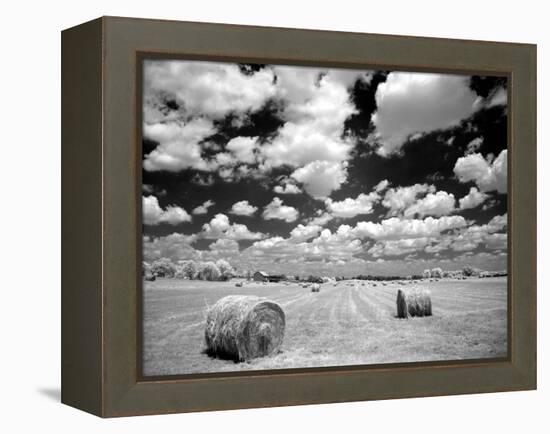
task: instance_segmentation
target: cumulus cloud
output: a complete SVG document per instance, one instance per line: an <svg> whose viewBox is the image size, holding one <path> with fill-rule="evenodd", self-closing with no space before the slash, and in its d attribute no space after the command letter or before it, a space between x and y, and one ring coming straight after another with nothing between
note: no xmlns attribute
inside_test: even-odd
<svg viewBox="0 0 550 434"><path fill-rule="evenodd" d="M467 148L465 153L468 155L468 154L472 154L477 152L482 145L484 141L483 137L477 137L468 143Z"/></svg>
<svg viewBox="0 0 550 434"><path fill-rule="evenodd" d="M450 243L443 245L441 241L449 239L445 233L453 231L461 230L467 227L468 223L462 216L443 216L438 218L430 217L423 219L408 219L393 217L384 220L378 223L372 222L358 222L354 228L344 225L339 228L337 233L349 239L358 239L362 240L369 239L374 240L374 244L366 251L375 258L387 256L398 256L424 250L433 253L448 248Z"/></svg>
<svg viewBox="0 0 550 434"><path fill-rule="evenodd" d="M489 96L489 98L486 102L486 107L491 107L501 105L506 105L508 97L507 93L507 89L503 88L504 87L499 87L493 94Z"/></svg>
<svg viewBox="0 0 550 434"><path fill-rule="evenodd" d="M203 160L201 147L208 146L203 141L217 132L214 122L231 113L240 122L251 113L263 107L267 101L275 96L276 90L273 71L268 67L251 74L243 74L237 64L212 62L168 60L144 62L143 136L160 144L144 158L144 169L150 171L178 171L190 168L206 171L216 170L220 164L254 163L257 137L235 137L227 143L228 155L217 157L212 161Z"/></svg>
<svg viewBox="0 0 550 434"><path fill-rule="evenodd" d="M282 200L276 196L264 209L262 217L267 220L276 219L283 220L289 223L294 221L299 217L299 212L294 208L290 206L284 205Z"/></svg>
<svg viewBox="0 0 550 434"><path fill-rule="evenodd" d="M373 257L379 258L383 256L396 256L403 255L421 250L429 244L430 239L425 237L419 238L411 238L395 240L388 240L374 244L368 251Z"/></svg>
<svg viewBox="0 0 550 434"><path fill-rule="evenodd" d="M296 180L303 182L305 191L317 197L325 197L338 187L346 179L345 164L354 145L353 139L344 135L344 121L357 110L350 99L348 88L357 78L364 77L365 73L353 71L344 72L340 71L278 66L273 68L277 77L277 92L283 103L281 115L285 122L271 141L262 146L263 167L267 169L284 165L297 168L293 175ZM326 176L331 177L328 183L322 183L320 178ZM322 171L320 176L315 177L314 171Z"/></svg>
<svg viewBox="0 0 550 434"><path fill-rule="evenodd" d="M449 245L452 250L461 252L466 251L470 251L476 249L480 244L484 244L488 249L505 249L506 247L507 233L493 233L488 229L487 225L474 225L469 227L465 230L455 235L452 240L450 240Z"/></svg>
<svg viewBox="0 0 550 434"><path fill-rule="evenodd" d="M424 184L415 184L411 186L391 188L387 191L382 202L385 207L389 209L389 215L395 215L399 212L403 211L415 203L420 195L428 193L434 193L436 188L432 185Z"/></svg>
<svg viewBox="0 0 550 434"><path fill-rule="evenodd" d="M312 238L317 236L322 229L320 225L310 224L306 225L300 224L294 228L290 233L290 239L295 242L301 242L306 241Z"/></svg>
<svg viewBox="0 0 550 434"><path fill-rule="evenodd" d="M258 147L258 137L235 137L228 142L226 148L233 153L234 157L238 162L249 163L255 163L255 151Z"/></svg>
<svg viewBox="0 0 550 434"><path fill-rule="evenodd" d="M503 230L507 228L507 223L508 219L507 214L507 213L502 215L498 215L492 218L486 226L487 226L487 230L492 233L493 232L497 232L501 230Z"/></svg>
<svg viewBox="0 0 550 434"><path fill-rule="evenodd" d="M404 219L396 217L392 217L377 223L369 221L364 221L358 222L351 232L355 236L359 238L370 238L375 240L388 239L413 238L434 237L439 236L442 232L454 229L466 227L467 223L463 216L443 216L438 218L430 217L423 219Z"/></svg>
<svg viewBox="0 0 550 434"><path fill-rule="evenodd" d="M491 162L489 158L485 159L481 154L477 153L470 154L459 158L455 164L454 168L454 172L460 182L466 183L471 181L475 182L480 190L484 192L495 191L502 193L507 193L507 150L503 150L495 160Z"/></svg>
<svg viewBox="0 0 550 434"><path fill-rule="evenodd" d="M418 200L412 205L405 209L404 214L405 217L411 217L417 215L421 217L428 215L439 216L451 214L455 208L455 199L454 195L443 191L438 191L435 193L429 193L424 197Z"/></svg>
<svg viewBox="0 0 550 434"><path fill-rule="evenodd" d="M359 222L353 227L349 225L340 225L334 233L328 229L323 229L317 225L298 225L287 239L279 236L266 239L256 242L247 250L252 256L274 256L287 259L336 261L353 261L356 254L365 251L377 259L383 256L396 256L422 250L428 246L444 232L464 228L467 224L463 217L457 216L445 216L437 219L430 217L423 220L405 220L398 218L390 218L379 223L369 222ZM375 240L372 246L369 240Z"/></svg>
<svg viewBox="0 0 550 434"><path fill-rule="evenodd" d="M324 201L327 209L333 216L343 218L351 218L361 214L368 214L372 213L374 204L380 200L380 195L374 191L369 194L360 193L355 199L351 198L347 198L342 201L334 201L329 198Z"/></svg>
<svg viewBox="0 0 550 434"><path fill-rule="evenodd" d="M142 190L144 194L150 195L154 195L158 197L166 196L167 192L165 189L156 187L154 185L148 184L143 184L142 186Z"/></svg>
<svg viewBox="0 0 550 434"><path fill-rule="evenodd" d="M410 136L447 128L458 125L460 121L471 115L477 108L478 97L469 87L468 77L448 74L397 72L391 72L388 76L386 82L379 85L376 94L377 110L372 117L380 147L376 150L380 155L387 156L400 151L402 146Z"/></svg>
<svg viewBox="0 0 550 434"><path fill-rule="evenodd" d="M157 225L161 223L166 223L174 225L184 222L189 222L192 218L183 208L176 206L170 205L163 209L159 206L158 199L154 196L143 196L142 201L143 223L146 225Z"/></svg>
<svg viewBox="0 0 550 434"><path fill-rule="evenodd" d="M473 225L459 229L443 236L433 241L433 243L426 251L431 252L449 249L459 252L471 251L482 245L489 249L506 249L507 234L500 232L506 229L507 225L507 214L493 217L487 224L479 225Z"/></svg>
<svg viewBox="0 0 550 434"><path fill-rule="evenodd" d="M209 250L217 255L225 255L238 254L239 250L239 245L237 241L232 239L223 238L217 240L209 245Z"/></svg>
<svg viewBox="0 0 550 434"><path fill-rule="evenodd" d="M267 167L276 167L286 165L297 167L305 165L313 161L341 162L347 159L352 148L352 144L351 140L345 140L341 139L342 131L326 132L322 130L329 128L315 125L322 122L321 118L314 121L301 123L287 122L278 132L276 137L271 143L267 144L262 147L262 153L265 159L265 163Z"/></svg>
<svg viewBox="0 0 550 434"><path fill-rule="evenodd" d="M145 261L152 261L164 257L169 258L175 261L185 259L195 259L201 255L192 245L198 237L195 235L188 235L177 233L173 233L169 235L160 237L155 237L145 236L143 239L143 256Z"/></svg>
<svg viewBox="0 0 550 434"><path fill-rule="evenodd" d="M246 113L258 110L276 93L273 71L269 68L265 68L252 74L243 74L236 63L228 63L180 60L149 60L144 63L144 118L147 123L157 122L165 119L166 115L161 104L163 98L172 98L180 107L185 116L205 116L211 119L220 119L230 113Z"/></svg>
<svg viewBox="0 0 550 434"><path fill-rule="evenodd" d="M198 215L207 214L209 208L212 207L215 203L211 200L207 200L201 205L193 209L192 214Z"/></svg>
<svg viewBox="0 0 550 434"><path fill-rule="evenodd" d="M290 238L286 239L278 236L256 242L247 250L250 255L254 257L277 258L279 261L304 263L310 261L328 261L332 262L343 261L347 263L355 261L354 255L360 253L362 248L362 244L360 240L350 240L336 233L332 233L329 229L324 229L314 238L309 242L301 242L297 239Z"/></svg>
<svg viewBox="0 0 550 434"><path fill-rule="evenodd" d="M301 168L295 170L290 176L303 185L304 190L313 197L319 199L323 199L327 197L334 191L339 189L341 185L347 181L347 163L332 162L326 161L314 161Z"/></svg>
<svg viewBox="0 0 550 434"><path fill-rule="evenodd" d="M269 66L253 73L242 73L237 65L209 62L169 61L146 61L144 72L144 137L160 144L144 158L144 169L150 171L162 170L177 171L192 168L204 171L218 171L223 179L230 181L245 175L238 170L250 171L249 165L259 164L258 173L264 173L276 167L285 166L306 170L296 173L310 188L306 192L319 190L324 197L345 181L345 164L354 145L354 139L344 135L344 121L357 110L350 99L349 90L356 80L370 81L373 72L366 71L278 66ZM270 100L279 101L279 115L284 123L268 142L259 146L258 137L238 137L230 139L224 150L207 160L202 154L202 149L208 146L206 139L216 133L215 121L231 114L241 123L251 113L261 108ZM306 181L314 176L309 172L317 166L308 166L312 163L321 164L327 175L332 177L332 184L316 188L318 180ZM280 194L298 193L298 186L282 185L275 191Z"/></svg>
<svg viewBox="0 0 550 434"><path fill-rule="evenodd" d="M229 219L226 215L219 213L210 222L203 224L202 231L200 234L203 238L214 239L250 240L255 240L263 238L263 234L256 232L251 232L245 224L230 223Z"/></svg>
<svg viewBox="0 0 550 434"><path fill-rule="evenodd" d="M299 187L294 184L288 183L286 183L281 186L282 185L278 185L274 187L273 191L278 194L297 194L302 192L302 191Z"/></svg>
<svg viewBox="0 0 550 434"><path fill-rule="evenodd" d="M335 217L331 214L325 211L321 210L317 210L314 216L308 220L308 224L313 225L318 225L323 226L325 225Z"/></svg>
<svg viewBox="0 0 550 434"><path fill-rule="evenodd" d="M469 193L463 197L459 199L459 210L471 209L475 208L484 203L484 201L490 196L480 191L475 187L471 187Z"/></svg>
<svg viewBox="0 0 550 434"><path fill-rule="evenodd" d="M392 217L379 223L369 222L360 222L353 227L349 225L340 225L335 232L309 224L296 226L289 237L275 236L256 241L248 248L239 252L235 250L235 245L226 247L230 253L248 266L252 264L259 268L283 266L285 272L298 272L303 274L306 269L313 273L322 273L325 269L332 274L337 266L344 273L354 270L358 274L368 266L386 263L388 273L391 269L396 274L403 273L406 269L410 273L417 271L424 260L414 259L411 255L423 251L435 254L447 249L459 252L465 252L475 258L480 257L481 253L474 254L470 251L481 243L489 249L499 251L505 250L506 234L498 232L506 227L506 215L494 217L487 225L470 225L461 216L447 216L412 220ZM444 262L460 264L468 258L444 259L439 265ZM495 255L487 253L480 264L488 263L485 259L497 260ZM361 253L368 253L373 259L372 261L355 257ZM402 260L393 258L406 255ZM431 260L430 265L436 264L437 260Z"/></svg>
<svg viewBox="0 0 550 434"><path fill-rule="evenodd" d="M323 229L317 238L313 239L308 248L307 253L310 257L323 256L327 257L331 260L346 258L350 259L354 255L362 251L362 242L358 239L349 239L347 231L332 233L329 229Z"/></svg>
<svg viewBox="0 0 550 434"><path fill-rule="evenodd" d="M390 182L386 179L384 179L377 184L375 185L374 190L375 191L378 193L380 193L387 189L390 184Z"/></svg>
<svg viewBox="0 0 550 434"><path fill-rule="evenodd" d="M193 168L201 170L209 170L208 163L202 158L200 142L215 132L213 122L204 118L198 118L183 122L173 122L150 124L145 124L143 130L143 137L160 143L153 151L146 155L143 164L144 169L148 171L157 171L161 170L172 171L178 171L188 168Z"/></svg>
<svg viewBox="0 0 550 434"><path fill-rule="evenodd" d="M254 214L257 210L258 209L257 207L250 204L247 200L243 200L235 203L230 210L229 213L237 215L246 216L250 216Z"/></svg>
<svg viewBox="0 0 550 434"><path fill-rule="evenodd" d="M507 233L494 233L486 236L485 240L485 244L488 249L496 249L503 250L507 249Z"/></svg>

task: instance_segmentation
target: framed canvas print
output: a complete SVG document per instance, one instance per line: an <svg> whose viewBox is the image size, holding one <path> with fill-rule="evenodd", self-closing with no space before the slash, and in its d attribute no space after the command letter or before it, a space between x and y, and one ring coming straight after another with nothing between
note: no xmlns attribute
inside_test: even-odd
<svg viewBox="0 0 550 434"><path fill-rule="evenodd" d="M357 34L106 17L63 31L63 178L62 401L101 416L113 416L531 389L536 387L536 49L533 45Z"/></svg>

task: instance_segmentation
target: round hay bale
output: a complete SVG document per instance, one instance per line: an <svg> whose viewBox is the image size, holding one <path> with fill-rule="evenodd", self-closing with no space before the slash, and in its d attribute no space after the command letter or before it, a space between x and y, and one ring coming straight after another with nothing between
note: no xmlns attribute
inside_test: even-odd
<svg viewBox="0 0 550 434"><path fill-rule="evenodd" d="M311 292L320 292L320 284L317 283L313 283L311 287Z"/></svg>
<svg viewBox="0 0 550 434"><path fill-rule="evenodd" d="M426 290L418 289L411 289L407 290L399 289L397 294L397 298L396 302L397 306L397 314L398 318L418 317L431 316L432 314L432 306L430 292Z"/></svg>
<svg viewBox="0 0 550 434"><path fill-rule="evenodd" d="M205 338L208 355L239 361L245 361L256 358L270 355L279 351L283 342L285 327L285 314L281 307L276 303L267 299L254 296L236 295L230 295L221 299L208 309L206 320Z"/></svg>
<svg viewBox="0 0 550 434"><path fill-rule="evenodd" d="M156 275L154 274L146 274L145 276L145 280L148 281L155 281L156 279Z"/></svg>
<svg viewBox="0 0 550 434"><path fill-rule="evenodd" d="M243 283L242 282L239 282L235 283L235 286L238 287L242 287L243 285Z"/></svg>

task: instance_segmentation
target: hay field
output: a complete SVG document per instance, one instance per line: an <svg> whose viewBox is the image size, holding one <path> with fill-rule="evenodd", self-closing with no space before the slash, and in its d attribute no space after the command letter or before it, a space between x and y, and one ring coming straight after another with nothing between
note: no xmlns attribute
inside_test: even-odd
<svg viewBox="0 0 550 434"><path fill-rule="evenodd" d="M396 291L403 286L396 283L376 284L360 281L340 281L336 287L332 284L323 284L319 293L312 293L310 288L303 288L297 284L271 283L246 283L241 287L235 287L236 280L229 282L212 282L163 279L144 283L143 363L144 375L169 375L229 371L330 366L503 357L507 350L506 310L507 304L506 277L480 279L427 281L404 285L407 288L425 288L432 292L433 316L424 318L398 319L396 315ZM231 294L255 295L267 297L281 305L286 315L286 331L281 353L274 356L241 363L211 358L204 353L204 337L206 309L220 298Z"/></svg>

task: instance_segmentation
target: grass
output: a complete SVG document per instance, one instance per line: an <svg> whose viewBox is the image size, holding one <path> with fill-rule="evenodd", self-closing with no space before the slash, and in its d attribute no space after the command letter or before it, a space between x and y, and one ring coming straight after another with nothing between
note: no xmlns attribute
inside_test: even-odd
<svg viewBox="0 0 550 434"><path fill-rule="evenodd" d="M505 357L507 348L506 278L488 278L484 279L426 281L406 286L406 288L425 288L431 291L433 313L431 317L400 319L396 317L396 294L401 285L388 282L386 286L367 284L353 281L341 282L335 287L331 284L323 284L318 294L296 284L286 285L282 283L246 283L241 287L235 287L235 282L212 282L159 279L153 282L144 282L144 310L143 363L145 375L167 375L229 371L310 367ZM267 297L281 305L286 315L286 332L281 352L273 356L240 363L212 358L204 353L205 314L207 307L228 294L246 294Z"/></svg>

